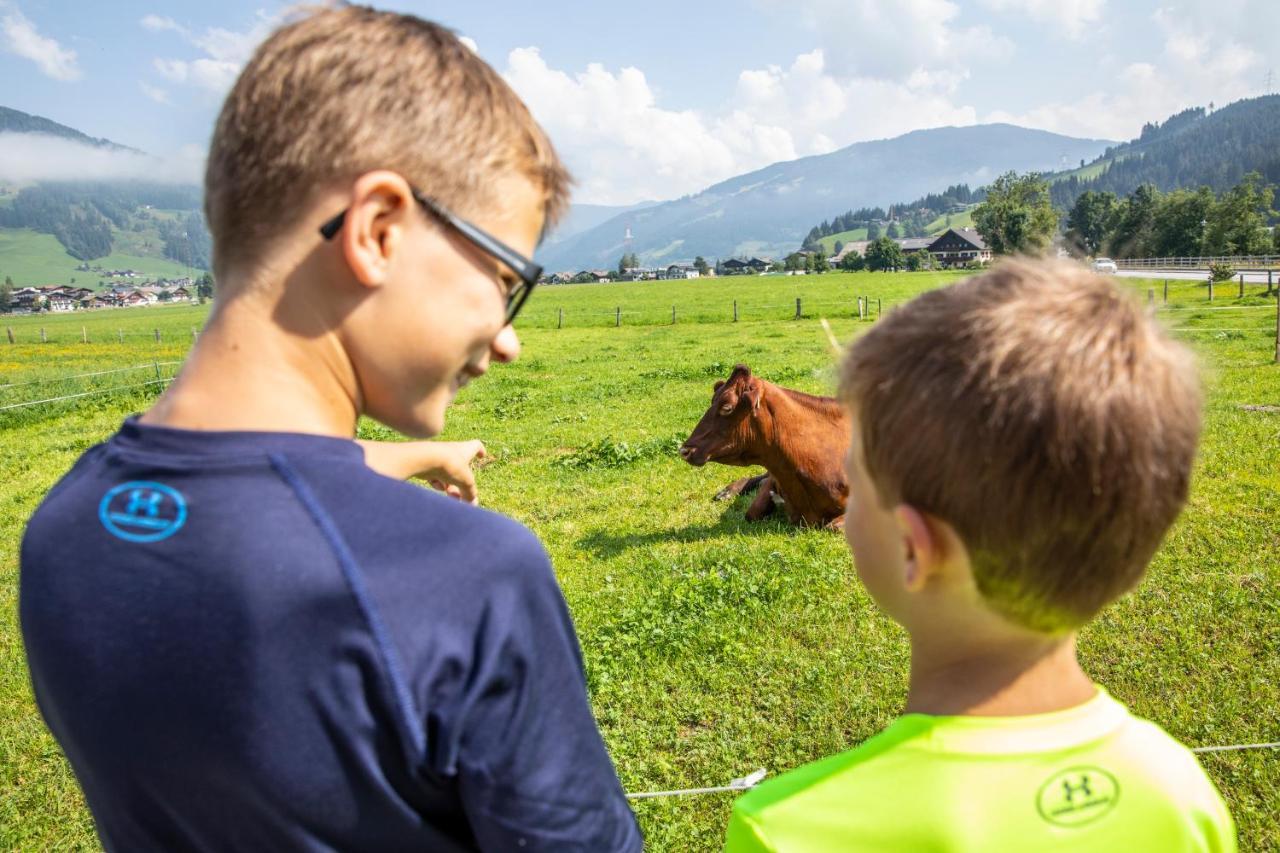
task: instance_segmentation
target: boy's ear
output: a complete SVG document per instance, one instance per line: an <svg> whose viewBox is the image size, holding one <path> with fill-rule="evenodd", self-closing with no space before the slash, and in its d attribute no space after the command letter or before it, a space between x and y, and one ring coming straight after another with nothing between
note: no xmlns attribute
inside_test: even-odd
<svg viewBox="0 0 1280 853"><path fill-rule="evenodd" d="M926 515L909 504L899 504L893 513L898 526L904 552L904 571L902 580L905 589L910 592L922 591L930 576L940 568L941 554L938 541Z"/></svg>
<svg viewBox="0 0 1280 853"><path fill-rule="evenodd" d="M364 286L379 286L385 280L393 257L402 244L415 203L407 182L395 172L380 170L361 175L352 186L350 203L339 235L343 256L355 277Z"/></svg>

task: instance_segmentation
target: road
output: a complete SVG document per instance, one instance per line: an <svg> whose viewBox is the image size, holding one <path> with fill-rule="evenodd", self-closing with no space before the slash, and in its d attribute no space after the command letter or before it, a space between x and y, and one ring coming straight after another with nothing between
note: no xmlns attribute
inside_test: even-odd
<svg viewBox="0 0 1280 853"><path fill-rule="evenodd" d="M1151 279L1188 280L1202 282L1207 281L1208 275L1207 271L1184 270L1120 270L1115 274L1122 277L1145 278ZM1268 280L1268 272L1252 272L1244 271L1245 283L1266 284ZM1219 282L1217 286L1222 287L1239 281L1239 273L1228 282ZM1280 275L1276 275L1276 279L1280 279Z"/></svg>

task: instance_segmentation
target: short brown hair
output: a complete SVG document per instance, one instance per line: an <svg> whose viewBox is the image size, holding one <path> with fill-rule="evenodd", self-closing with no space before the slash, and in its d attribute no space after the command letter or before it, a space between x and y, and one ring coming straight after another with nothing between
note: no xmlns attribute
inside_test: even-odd
<svg viewBox="0 0 1280 853"><path fill-rule="evenodd" d="M1197 369L1188 349L1171 340L1131 297L1103 277L1067 262L1011 260L963 282L923 294L890 314L850 347L842 368L841 396L854 408L862 438L865 467L884 506L906 503L950 523L968 546L978 590L999 613L1021 625L1052 634L1077 627L1136 584L1185 502L1200 429L1201 396Z"/></svg>
<svg viewBox="0 0 1280 853"><path fill-rule="evenodd" d="M494 196L494 178L510 172L523 175L543 192L546 223L553 223L566 207L570 178L545 134L507 83L448 29L412 16L348 6L315 10L275 31L256 51L226 99L216 124L205 171L205 210L213 240L215 274L260 252L264 244L293 222L314 189L376 169L392 169L462 216L491 211L502 201Z"/></svg>

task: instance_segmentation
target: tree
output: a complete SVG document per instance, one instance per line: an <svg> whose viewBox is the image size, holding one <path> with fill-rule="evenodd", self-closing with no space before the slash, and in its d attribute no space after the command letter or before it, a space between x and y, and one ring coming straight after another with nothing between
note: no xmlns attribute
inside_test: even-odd
<svg viewBox="0 0 1280 853"><path fill-rule="evenodd" d="M635 253L624 253L620 258L617 269L618 275L622 275L628 270L638 268L640 265L637 257Z"/></svg>
<svg viewBox="0 0 1280 853"><path fill-rule="evenodd" d="M1114 209L1108 244L1109 251L1115 258L1151 257L1156 216L1160 201L1160 194L1153 184L1142 184L1126 200Z"/></svg>
<svg viewBox="0 0 1280 853"><path fill-rule="evenodd" d="M865 260L857 251L851 250L840 259L840 269L847 271L862 271L865 267Z"/></svg>
<svg viewBox="0 0 1280 853"><path fill-rule="evenodd" d="M214 280L211 274L206 272L196 281L196 290L198 298L212 298L214 291Z"/></svg>
<svg viewBox="0 0 1280 853"><path fill-rule="evenodd" d="M793 252L785 258L784 266L786 271L797 271L804 268L805 260L804 256L798 252Z"/></svg>
<svg viewBox="0 0 1280 853"><path fill-rule="evenodd" d="M844 247L844 243L840 240L836 240L834 243L834 254L838 256Z"/></svg>
<svg viewBox="0 0 1280 853"><path fill-rule="evenodd" d="M7 312L11 310L12 304L12 278L6 277L4 284L0 286L0 312Z"/></svg>
<svg viewBox="0 0 1280 853"><path fill-rule="evenodd" d="M706 276L709 271L709 266L704 257L699 255L695 259L693 264L694 268L698 271L701 276Z"/></svg>
<svg viewBox="0 0 1280 853"><path fill-rule="evenodd" d="M813 255L813 271L817 273L824 273L830 270L830 266L828 260L824 253L820 251Z"/></svg>
<svg viewBox="0 0 1280 853"><path fill-rule="evenodd" d="M896 222L890 222L885 236L896 239L901 237L901 232Z"/></svg>
<svg viewBox="0 0 1280 853"><path fill-rule="evenodd" d="M1265 222L1274 198L1274 188L1264 183L1260 173L1251 172L1238 184L1223 194L1209 213L1205 237L1205 251L1211 255L1249 255L1266 253L1273 241L1267 238Z"/></svg>
<svg viewBox="0 0 1280 853"><path fill-rule="evenodd" d="M161 290L157 295L158 301L163 302L168 302L172 300L173 296L171 292L167 290Z"/></svg>
<svg viewBox="0 0 1280 853"><path fill-rule="evenodd" d="M865 254L865 264L867 269L873 271L884 271L895 270L903 266L904 259L901 247L892 239L886 236L873 241L867 246Z"/></svg>
<svg viewBox="0 0 1280 853"><path fill-rule="evenodd" d="M867 241L874 241L880 238L882 234L880 226L878 222L873 221L868 224L867 231Z"/></svg>
<svg viewBox="0 0 1280 853"><path fill-rule="evenodd" d="M1162 196L1157 206L1152 237L1152 253L1158 257L1186 257L1202 255L1204 245L1205 225L1215 203L1212 191L1207 186L1196 190L1176 190Z"/></svg>
<svg viewBox="0 0 1280 853"><path fill-rule="evenodd" d="M1096 255L1101 251L1107 232L1107 227L1117 200L1112 192L1097 192L1090 190L1080 195L1067 218L1067 236L1069 244L1079 247L1086 255Z"/></svg>
<svg viewBox="0 0 1280 853"><path fill-rule="evenodd" d="M1058 216L1051 203L1048 183L1036 172L1020 176L1013 170L997 178L987 189L986 199L974 209L973 218L975 225L989 247L997 254L1040 251L1048 246L1058 228Z"/></svg>
<svg viewBox="0 0 1280 853"><path fill-rule="evenodd" d="M1272 234L1273 252L1280 254L1280 225L1273 227Z"/></svg>
<svg viewBox="0 0 1280 853"><path fill-rule="evenodd" d="M932 254L925 250L918 250L905 255L905 266L908 271L915 271L930 270L934 268L934 258Z"/></svg>

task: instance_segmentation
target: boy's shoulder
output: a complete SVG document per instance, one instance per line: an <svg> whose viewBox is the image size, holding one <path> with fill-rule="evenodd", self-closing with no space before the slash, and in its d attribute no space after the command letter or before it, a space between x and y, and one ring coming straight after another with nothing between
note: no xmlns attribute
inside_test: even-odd
<svg viewBox="0 0 1280 853"><path fill-rule="evenodd" d="M1234 827L1220 795L1191 752L1157 726L1130 714L1103 692L1080 709L1022 718L993 718L904 716L858 747L786 773L746 794L734 805L727 850L816 850L824 847L808 840L820 838L860 849L1011 849L1015 848L1110 849L1118 844L1164 839L1169 849L1234 850Z"/></svg>

